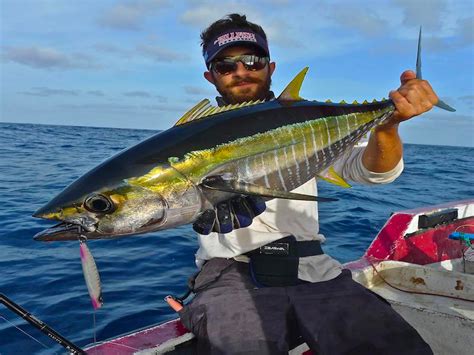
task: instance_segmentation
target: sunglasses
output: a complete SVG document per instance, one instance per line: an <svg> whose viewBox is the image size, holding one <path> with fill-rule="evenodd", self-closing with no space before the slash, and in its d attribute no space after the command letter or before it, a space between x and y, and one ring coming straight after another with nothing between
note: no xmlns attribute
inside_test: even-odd
<svg viewBox="0 0 474 355"><path fill-rule="evenodd" d="M216 72L221 75L225 75L229 74L233 72L237 69L237 63L240 62L244 65L245 69L249 71L257 71L262 70L266 66L269 61L269 57L262 57L255 55L239 55L237 56L224 58L213 61L210 65L210 69Z"/></svg>

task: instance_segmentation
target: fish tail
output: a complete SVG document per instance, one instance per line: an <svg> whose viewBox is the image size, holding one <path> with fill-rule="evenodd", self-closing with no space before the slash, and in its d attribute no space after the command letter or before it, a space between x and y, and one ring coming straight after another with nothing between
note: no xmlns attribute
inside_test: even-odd
<svg viewBox="0 0 474 355"><path fill-rule="evenodd" d="M421 45L422 31L422 27L420 26L418 42L417 54L416 63L416 78L418 79L422 79L421 62ZM453 112L457 111L454 108L447 104L443 101L439 99L437 104L434 105L449 112Z"/></svg>

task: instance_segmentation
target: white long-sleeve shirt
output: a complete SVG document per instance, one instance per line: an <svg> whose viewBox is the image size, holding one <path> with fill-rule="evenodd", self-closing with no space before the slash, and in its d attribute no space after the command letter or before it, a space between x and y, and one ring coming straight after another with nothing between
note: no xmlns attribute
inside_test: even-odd
<svg viewBox="0 0 474 355"><path fill-rule="evenodd" d="M279 199L274 199L267 202L265 212L255 218L249 227L235 230L227 234L212 233L208 235L198 235L199 248L196 254L196 262L199 268L207 260L217 257L222 258L234 258L239 261L248 261L247 257L242 254L289 235L295 236L296 240L317 240L324 244L325 237L319 233L319 228L317 202L309 201L303 201ZM393 182L403 171L403 160L391 171L384 173L375 173L368 170L362 165L362 156L366 143L356 147L337 161L334 165L335 170L345 179L364 184L377 184ZM306 281L315 282L330 280L341 273L342 265L327 254L299 258L299 278ZM316 179L314 178L292 191L298 193L317 196L317 191Z"/></svg>

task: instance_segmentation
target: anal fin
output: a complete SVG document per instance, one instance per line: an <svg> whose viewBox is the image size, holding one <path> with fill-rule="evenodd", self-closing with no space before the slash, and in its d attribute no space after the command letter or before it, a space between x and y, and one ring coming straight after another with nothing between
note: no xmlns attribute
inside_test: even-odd
<svg viewBox="0 0 474 355"><path fill-rule="evenodd" d="M317 176L320 178L328 182L341 187L346 188L350 188L351 186L347 181L336 172L333 166L330 167Z"/></svg>

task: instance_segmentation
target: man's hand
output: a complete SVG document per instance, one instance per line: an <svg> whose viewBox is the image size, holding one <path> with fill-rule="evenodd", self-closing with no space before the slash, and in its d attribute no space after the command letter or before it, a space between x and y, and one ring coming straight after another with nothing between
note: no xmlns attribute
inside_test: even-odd
<svg viewBox="0 0 474 355"><path fill-rule="evenodd" d="M382 173L392 170L399 162L403 155L403 148L402 143L398 134L398 124L430 110L434 105L438 103L438 98L428 82L424 80L416 79L416 74L412 71L404 71L400 77L401 85L397 90L391 91L389 95L395 106L395 110L391 118L381 125L377 126L371 134L362 158L363 165L369 170L373 172Z"/></svg>
<svg viewBox="0 0 474 355"><path fill-rule="evenodd" d="M214 210L210 209L203 212L199 218L193 223L193 228L197 233L205 235L209 234L211 232L224 233L228 233L235 229L247 227L251 224L254 217L264 212L266 208L265 202L262 198L255 196L239 196L230 200L219 203Z"/></svg>
<svg viewBox="0 0 474 355"><path fill-rule="evenodd" d="M436 104L438 103L438 98L431 86L428 82L424 80L416 79L416 75L413 71L407 70L400 76L401 85L397 90L391 91L389 95L394 103L396 109L392 117L385 126L392 126L428 111Z"/></svg>

